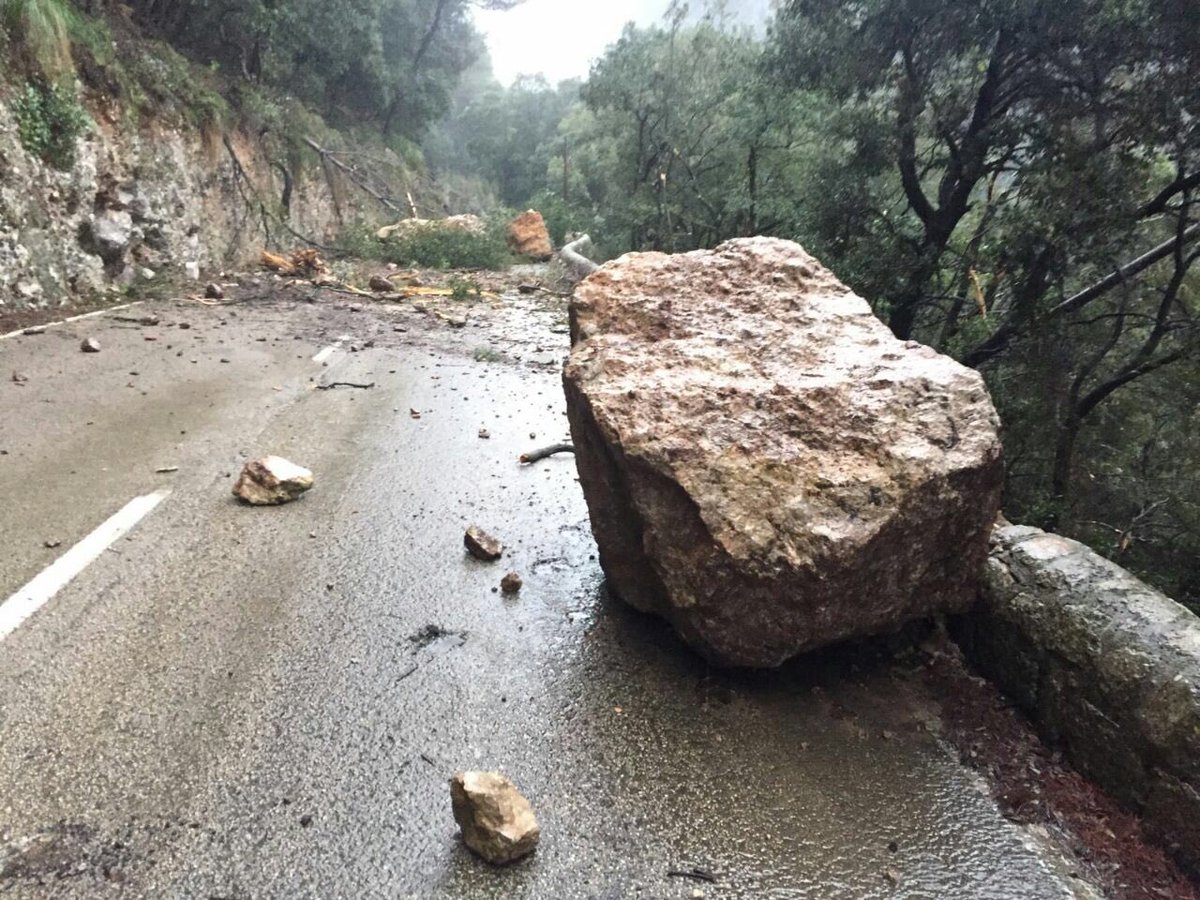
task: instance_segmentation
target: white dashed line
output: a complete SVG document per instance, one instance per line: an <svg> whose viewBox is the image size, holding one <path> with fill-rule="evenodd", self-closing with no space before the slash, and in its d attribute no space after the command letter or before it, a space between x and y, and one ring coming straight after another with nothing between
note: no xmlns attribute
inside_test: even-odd
<svg viewBox="0 0 1200 900"><path fill-rule="evenodd" d="M47 323L35 327L47 328L78 321L104 315L108 313L123 310L140 304L144 301L134 301L129 303L106 308ZM0 335L0 341L24 334L28 328L24 328Z"/></svg>
<svg viewBox="0 0 1200 900"><path fill-rule="evenodd" d="M116 541L123 536L170 494L169 488L135 498L79 542L0 605L0 642L6 638Z"/></svg>
<svg viewBox="0 0 1200 900"><path fill-rule="evenodd" d="M351 341L351 335L341 335L336 339L332 345L325 348L312 357L313 361L320 364L323 363L331 357L336 350L340 349L342 345Z"/></svg>

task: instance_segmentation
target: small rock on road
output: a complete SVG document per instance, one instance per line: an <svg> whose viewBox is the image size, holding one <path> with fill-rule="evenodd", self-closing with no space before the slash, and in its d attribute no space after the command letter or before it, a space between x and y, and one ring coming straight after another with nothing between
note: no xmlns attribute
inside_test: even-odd
<svg viewBox="0 0 1200 900"><path fill-rule="evenodd" d="M532 852L538 843L540 831L532 806L507 777L499 773L471 771L454 774L450 783L453 814L462 831L464 843L486 861L498 865L512 862Z"/></svg>
<svg viewBox="0 0 1200 900"><path fill-rule="evenodd" d="M233 494L249 505L279 505L296 499L314 485L313 472L278 456L266 456L247 463L233 488Z"/></svg>
<svg viewBox="0 0 1200 900"><path fill-rule="evenodd" d="M497 539L476 526L470 526L464 536L464 545L470 554L481 561L495 561L501 557L503 550L503 544Z"/></svg>

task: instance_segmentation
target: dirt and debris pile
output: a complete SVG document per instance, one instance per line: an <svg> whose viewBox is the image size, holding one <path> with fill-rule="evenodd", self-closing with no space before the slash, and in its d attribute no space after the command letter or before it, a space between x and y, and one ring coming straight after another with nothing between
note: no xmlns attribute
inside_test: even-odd
<svg viewBox="0 0 1200 900"><path fill-rule="evenodd" d="M553 254L553 248L547 227L541 214L534 210L526 210L508 225L507 241L510 248L515 254L539 261L549 260Z"/></svg>
<svg viewBox="0 0 1200 900"><path fill-rule="evenodd" d="M253 505L279 505L296 499L313 486L314 481L312 472L281 457L275 456L267 456L247 462L233 488L233 494L244 502Z"/></svg>
<svg viewBox="0 0 1200 900"><path fill-rule="evenodd" d="M534 850L540 837L540 829L531 805L510 780L502 774L490 772L463 772L454 775L450 783L453 814L462 831L464 844L490 863L505 864L521 858Z"/></svg>
<svg viewBox="0 0 1200 900"><path fill-rule="evenodd" d="M304 248L295 251L288 257L279 256L264 249L260 255L261 266L284 275L310 277L329 274L329 268L314 248Z"/></svg>
<svg viewBox="0 0 1200 900"><path fill-rule="evenodd" d="M916 617L965 608L972 602L999 503L1002 466L997 417L979 375L922 345L897 340L861 300L795 243L752 237L683 255L632 254L606 266L579 285L570 309L573 349L563 376L578 468L608 583L628 604L667 617L687 641L718 664L764 667L833 641L891 630Z"/></svg>

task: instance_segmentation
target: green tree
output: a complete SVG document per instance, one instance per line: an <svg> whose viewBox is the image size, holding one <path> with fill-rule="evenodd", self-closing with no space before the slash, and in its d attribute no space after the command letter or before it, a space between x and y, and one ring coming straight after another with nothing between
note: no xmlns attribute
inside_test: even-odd
<svg viewBox="0 0 1200 900"><path fill-rule="evenodd" d="M787 84L821 91L846 106L851 162L870 189L841 250L852 263L873 253L887 265L848 270L901 337L920 336L990 370L1016 365L1044 395L1025 423L1054 451L1045 469L1047 525L1070 517L1079 433L1096 410L1129 384L1194 356L1197 346L1191 273L1197 229L1192 193L1200 184L1198 48L1185 0L1067 0L1053 5L1027 0L862 0L793 0L782 8L774 34L773 68Z"/></svg>

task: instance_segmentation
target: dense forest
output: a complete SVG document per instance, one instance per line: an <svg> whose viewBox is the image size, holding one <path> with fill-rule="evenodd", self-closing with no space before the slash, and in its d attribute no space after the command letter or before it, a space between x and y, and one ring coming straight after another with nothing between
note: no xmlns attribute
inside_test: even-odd
<svg viewBox="0 0 1200 900"><path fill-rule="evenodd" d="M897 335L925 342L984 372L1005 423L1008 517L1079 537L1193 607L1200 606L1200 337L1195 263L1200 253L1200 43L1194 0L787 0L758 28L720 3L709 9L675 2L661 24L627 28L582 80L553 85L533 76L504 87L494 79L467 0L138 0L119 7L104 0L0 0L13 59L52 97L63 54L100 56L81 21L121 17L214 75L235 116L261 90L288 97L342 133L364 135L414 160L449 190L447 213L536 206L557 236L586 230L608 257L632 250L683 251L754 233L800 241L871 302ZM484 0L492 9L516 5L517 0Z"/></svg>

